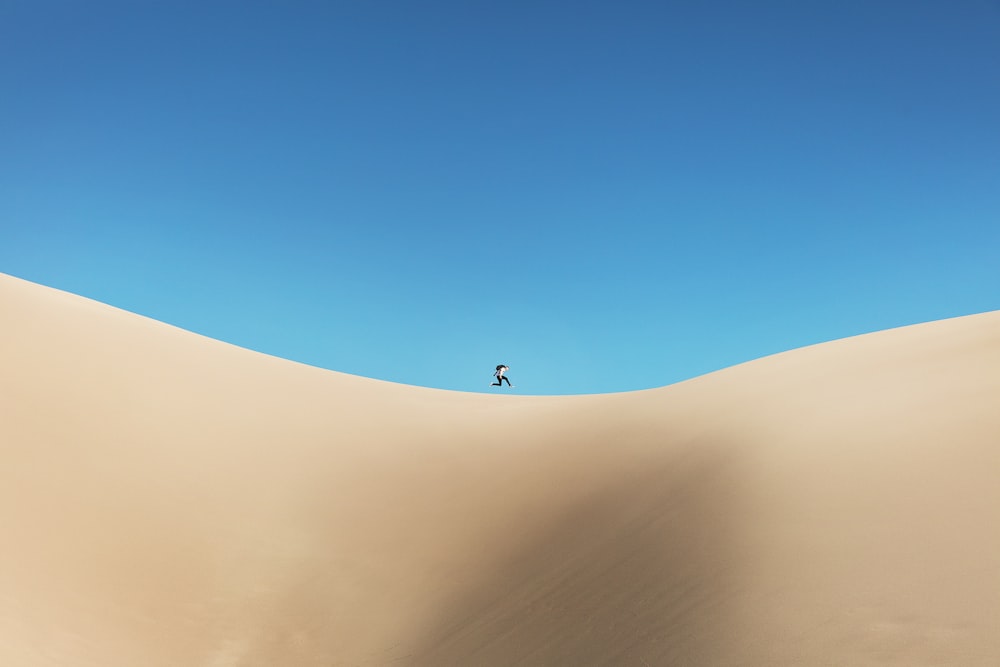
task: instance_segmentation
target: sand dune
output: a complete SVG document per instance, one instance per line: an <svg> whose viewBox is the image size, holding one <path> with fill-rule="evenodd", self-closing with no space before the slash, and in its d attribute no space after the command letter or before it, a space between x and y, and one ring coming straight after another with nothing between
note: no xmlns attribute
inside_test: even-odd
<svg viewBox="0 0 1000 667"><path fill-rule="evenodd" d="M66 293L0 275L0 537L0 664L117 667L356 665L1000 665L1000 312L926 324L795 350L662 389L600 396L530 397L466 394L402 386L311 368L227 345Z"/></svg>

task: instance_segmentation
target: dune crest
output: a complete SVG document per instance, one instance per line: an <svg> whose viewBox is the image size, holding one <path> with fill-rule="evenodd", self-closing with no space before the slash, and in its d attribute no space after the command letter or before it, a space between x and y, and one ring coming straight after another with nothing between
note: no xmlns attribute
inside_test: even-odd
<svg viewBox="0 0 1000 667"><path fill-rule="evenodd" d="M0 454L0 664L97 666L404 665L995 665L1000 663L1000 356L1000 311L931 323L802 348L661 389L598 396L532 397L476 395L403 386L312 368L228 345L69 294L0 274Z"/></svg>

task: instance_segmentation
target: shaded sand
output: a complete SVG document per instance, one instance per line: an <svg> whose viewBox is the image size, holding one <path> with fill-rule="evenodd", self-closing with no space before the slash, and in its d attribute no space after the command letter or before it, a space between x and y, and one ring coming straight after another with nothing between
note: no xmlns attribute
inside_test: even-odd
<svg viewBox="0 0 1000 667"><path fill-rule="evenodd" d="M852 338L770 357L663 389L600 396L529 397L465 394L401 386L307 367L233 347L65 293L0 275L0 664L117 667L357 665L1000 665L1000 313L991 313Z"/></svg>

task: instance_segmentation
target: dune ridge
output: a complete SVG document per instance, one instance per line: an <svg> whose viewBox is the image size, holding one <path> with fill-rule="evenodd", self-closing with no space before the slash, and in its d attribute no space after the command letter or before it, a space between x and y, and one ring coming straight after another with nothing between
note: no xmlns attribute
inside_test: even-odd
<svg viewBox="0 0 1000 667"><path fill-rule="evenodd" d="M594 396L535 397L468 394L399 385L317 369L231 346L67 293L0 274L2 377L0 381L0 664L97 666L408 665L991 665L1000 659L1000 311L919 325L794 350L660 389Z"/></svg>

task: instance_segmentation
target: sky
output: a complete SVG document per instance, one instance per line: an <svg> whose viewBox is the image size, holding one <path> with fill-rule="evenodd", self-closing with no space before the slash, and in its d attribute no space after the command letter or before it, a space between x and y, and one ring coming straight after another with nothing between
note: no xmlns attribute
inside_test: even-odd
<svg viewBox="0 0 1000 667"><path fill-rule="evenodd" d="M662 386L788 349L878 330L1000 308L1000 4L997 0L772 2L507 1L395 2L0 0L0 271L84 296L234 344L319 367L406 384L489 393L494 366L506 363L517 394L615 393Z"/></svg>

